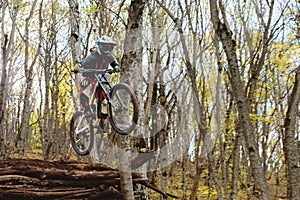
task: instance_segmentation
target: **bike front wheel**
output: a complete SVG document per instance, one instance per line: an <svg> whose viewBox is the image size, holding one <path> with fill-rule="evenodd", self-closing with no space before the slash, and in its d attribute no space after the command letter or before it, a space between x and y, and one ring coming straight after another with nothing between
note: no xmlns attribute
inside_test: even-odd
<svg viewBox="0 0 300 200"><path fill-rule="evenodd" d="M124 135L131 133L134 129L138 121L138 106L137 99L134 93L134 92L130 86L124 83L120 83L115 85L112 89L110 93L112 101L113 102L109 102L109 117L112 128L118 133Z"/></svg>
<svg viewBox="0 0 300 200"><path fill-rule="evenodd" d="M76 153L82 156L88 155L90 152L92 148L94 141L94 132L92 123L90 117L85 116L82 112L78 111L72 117L70 125L70 138L72 146Z"/></svg>

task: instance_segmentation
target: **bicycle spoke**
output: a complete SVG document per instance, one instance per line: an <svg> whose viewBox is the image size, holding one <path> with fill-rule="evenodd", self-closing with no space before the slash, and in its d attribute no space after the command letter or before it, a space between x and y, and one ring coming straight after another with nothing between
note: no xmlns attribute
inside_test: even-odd
<svg viewBox="0 0 300 200"><path fill-rule="evenodd" d="M124 84L119 84L114 87L111 96L113 103L111 109L110 107L111 117L111 123L113 127L118 133L123 134L127 134L133 130L135 126L135 122L137 118L137 106L133 91L129 87L128 85Z"/></svg>
<svg viewBox="0 0 300 200"><path fill-rule="evenodd" d="M88 118L80 112L79 112L73 116L71 124L70 133L71 142L74 149L79 155L84 155L88 154L91 148L93 141L92 132L90 123Z"/></svg>
<svg viewBox="0 0 300 200"><path fill-rule="evenodd" d="M82 132L83 132L88 129L89 129L89 125L86 125L86 126L78 130L75 130L76 135L78 135ZM79 128L79 127L78 126L78 128Z"/></svg>

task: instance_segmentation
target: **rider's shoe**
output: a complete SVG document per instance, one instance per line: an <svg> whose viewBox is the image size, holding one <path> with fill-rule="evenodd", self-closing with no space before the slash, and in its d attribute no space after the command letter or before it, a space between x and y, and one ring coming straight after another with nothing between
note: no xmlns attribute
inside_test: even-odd
<svg viewBox="0 0 300 200"><path fill-rule="evenodd" d="M108 114L105 114L101 113L101 115L99 124L100 128L104 131L103 132L107 131L105 129L105 119L107 118Z"/></svg>
<svg viewBox="0 0 300 200"><path fill-rule="evenodd" d="M103 118L101 118L99 123L100 129L101 127L104 131L104 127L105 119Z"/></svg>
<svg viewBox="0 0 300 200"><path fill-rule="evenodd" d="M102 134L107 133L106 127L104 123L100 121L99 124L98 128L97 129L97 133L98 133Z"/></svg>

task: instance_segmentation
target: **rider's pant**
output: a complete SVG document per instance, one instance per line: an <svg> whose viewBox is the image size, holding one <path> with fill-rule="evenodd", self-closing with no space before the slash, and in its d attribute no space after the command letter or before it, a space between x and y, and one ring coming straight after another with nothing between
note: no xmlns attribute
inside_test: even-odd
<svg viewBox="0 0 300 200"><path fill-rule="evenodd" d="M83 108L88 108L90 103L90 99L92 98L93 92L96 86L96 82L91 79L92 78L86 77L81 77L83 78L79 81L80 93L80 103ZM106 117L107 115L107 102L106 98L107 98L103 90L101 90L102 97L101 99L102 101L100 105L101 107L101 117ZM98 94L97 92L95 97L96 99L98 98Z"/></svg>

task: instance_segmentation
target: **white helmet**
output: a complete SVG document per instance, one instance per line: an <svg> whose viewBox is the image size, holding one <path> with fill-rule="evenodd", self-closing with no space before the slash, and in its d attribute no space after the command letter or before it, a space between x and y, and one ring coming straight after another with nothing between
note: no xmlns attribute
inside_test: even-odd
<svg viewBox="0 0 300 200"><path fill-rule="evenodd" d="M111 52L115 49L113 48L118 44L109 37L107 36L102 36L100 39L99 43L101 44L99 46L101 50L107 53L113 53Z"/></svg>
<svg viewBox="0 0 300 200"><path fill-rule="evenodd" d="M106 36L102 36L100 39L100 43L103 44L107 44L116 46L117 45L115 41L113 41L110 37Z"/></svg>

